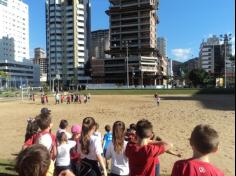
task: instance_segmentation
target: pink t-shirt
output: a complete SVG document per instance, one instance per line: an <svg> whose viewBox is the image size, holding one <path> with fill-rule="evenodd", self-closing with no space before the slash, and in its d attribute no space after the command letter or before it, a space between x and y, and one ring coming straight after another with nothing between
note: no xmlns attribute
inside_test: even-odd
<svg viewBox="0 0 236 176"><path fill-rule="evenodd" d="M174 166L172 171L172 175L170 176L224 176L224 175L220 170L216 168L212 165L209 163L208 163L194 159L189 159L187 160L181 160L176 162Z"/></svg>

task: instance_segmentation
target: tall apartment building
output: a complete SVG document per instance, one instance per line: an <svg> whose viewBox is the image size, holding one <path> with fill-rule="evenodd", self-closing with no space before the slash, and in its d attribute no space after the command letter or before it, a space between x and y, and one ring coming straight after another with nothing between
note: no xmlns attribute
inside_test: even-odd
<svg viewBox="0 0 236 176"><path fill-rule="evenodd" d="M0 0L0 34L0 59L19 61L21 61L21 62L25 59L29 59L29 24L28 9L28 5L23 2L21 1L23 0Z"/></svg>
<svg viewBox="0 0 236 176"><path fill-rule="evenodd" d="M90 47L90 4L89 0L46 0L46 15L47 37L47 56L49 60L48 78L51 86L53 81L57 78L56 75L60 75L60 83L64 86L68 86L73 84L86 82L87 78L85 75L85 64L88 60L88 56Z"/></svg>
<svg viewBox="0 0 236 176"><path fill-rule="evenodd" d="M92 56L98 59L106 59L104 58L109 57L106 53L105 55L105 51L108 51L110 48L110 38L109 31L108 29L106 30L101 30L93 31L91 34L91 52Z"/></svg>
<svg viewBox="0 0 236 176"><path fill-rule="evenodd" d="M157 48L162 56L166 58L167 56L167 40L163 37L158 37L157 40Z"/></svg>
<svg viewBox="0 0 236 176"><path fill-rule="evenodd" d="M220 41L219 37L215 36L212 37L208 38L207 41L203 41L201 44L200 48L200 52L199 56L200 60L200 68L204 69L207 72L214 74L216 78L218 77L222 77L224 76L225 64L225 45L226 47L226 56L232 55L232 44L230 44L227 37L224 39L224 43L222 44ZM227 57L226 58L227 61Z"/></svg>
<svg viewBox="0 0 236 176"><path fill-rule="evenodd" d="M40 82L45 82L47 81L48 65L48 59L46 55L45 50L41 48L35 48L34 53L33 63L36 64L38 64L40 67Z"/></svg>
<svg viewBox="0 0 236 176"><path fill-rule="evenodd" d="M110 7L107 13L110 17L110 51L108 52L111 56L111 58L105 60L105 70L106 82L116 83L120 83L122 84L127 83L129 79L133 76L133 71L135 74L135 80L136 84L156 84L156 76L158 73L158 63L157 40L156 42L157 37L156 32L158 20L157 12L159 1L157 0L127 0L123 1L119 0L110 0ZM127 72L130 78L126 78ZM128 57L128 65L127 62L127 55Z"/></svg>
<svg viewBox="0 0 236 176"><path fill-rule="evenodd" d="M6 72L9 78L7 83L5 79L5 85L11 86L18 88L22 86L28 86L30 85L35 86L39 86L39 74L37 70L38 66L32 64L29 60L29 24L28 5L21 0L0 0L0 70ZM4 87L2 83L1 86Z"/></svg>

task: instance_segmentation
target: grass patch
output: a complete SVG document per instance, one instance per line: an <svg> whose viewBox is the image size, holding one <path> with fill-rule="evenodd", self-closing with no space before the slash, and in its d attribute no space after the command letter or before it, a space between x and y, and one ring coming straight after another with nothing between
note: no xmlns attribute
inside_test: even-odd
<svg viewBox="0 0 236 176"><path fill-rule="evenodd" d="M234 89L128 89L120 89L110 90L104 89L102 90L94 90L80 91L79 94L85 94L89 92L90 93L93 95L153 95L156 93L160 94L161 95L187 95L206 94L234 94Z"/></svg>
<svg viewBox="0 0 236 176"><path fill-rule="evenodd" d="M16 172L14 170L14 162L9 160L0 160L0 176L17 176Z"/></svg>

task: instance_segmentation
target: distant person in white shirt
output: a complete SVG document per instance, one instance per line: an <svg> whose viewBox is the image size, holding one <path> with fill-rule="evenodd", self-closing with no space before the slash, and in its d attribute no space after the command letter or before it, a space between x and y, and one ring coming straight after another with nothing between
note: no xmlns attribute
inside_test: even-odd
<svg viewBox="0 0 236 176"><path fill-rule="evenodd" d="M99 123L98 125L97 121L95 125L96 127L95 131L93 135L97 137L98 137L99 140L102 141L102 136L100 132L98 131L99 127Z"/></svg>
<svg viewBox="0 0 236 176"><path fill-rule="evenodd" d="M69 126L69 124L67 120L61 120L59 127L58 131L57 129L57 135L56 133L57 137L60 133L64 132L66 134L67 138L67 139L71 139L72 138L72 134L68 132Z"/></svg>
<svg viewBox="0 0 236 176"><path fill-rule="evenodd" d="M57 158L56 156L56 175L59 175L62 171L69 170L70 170L70 151L74 146L75 148L76 142L74 141L68 140L67 137L66 133L62 132L58 135Z"/></svg>
<svg viewBox="0 0 236 176"><path fill-rule="evenodd" d="M102 153L103 153L101 140L98 137L94 136L94 134L96 127L96 123L93 117L88 117L83 120L81 136L79 142L77 143L78 151L81 155L81 164L80 168L84 169L80 169L80 173L77 175L86 176L84 175L91 176L95 175L98 176L102 176L101 170L100 167L104 170L103 171L104 176L107 176L107 172L105 167L104 158L102 157Z"/></svg>
<svg viewBox="0 0 236 176"><path fill-rule="evenodd" d="M112 136L113 138L111 143L110 143L106 152L106 159L110 159L112 160L111 175L109 176L128 176L129 174L129 168L128 159L125 155L124 152L126 148L127 144L127 143L125 140L125 135L126 129L125 131L125 126L124 122L118 121L114 123L113 127L113 131Z"/></svg>

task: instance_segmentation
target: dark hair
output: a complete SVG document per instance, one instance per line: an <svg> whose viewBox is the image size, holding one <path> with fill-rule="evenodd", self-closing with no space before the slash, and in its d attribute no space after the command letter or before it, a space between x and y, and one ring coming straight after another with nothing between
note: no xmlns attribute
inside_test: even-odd
<svg viewBox="0 0 236 176"><path fill-rule="evenodd" d="M69 125L67 120L61 120L59 127L61 129L66 129L68 126Z"/></svg>
<svg viewBox="0 0 236 176"><path fill-rule="evenodd" d="M16 162L15 169L19 176L46 176L46 174L49 168L51 161L49 152L45 146L38 144L25 149L26 150L21 151L17 158L16 157Z"/></svg>
<svg viewBox="0 0 236 176"><path fill-rule="evenodd" d="M83 120L82 129L81 136L80 140L81 148L82 153L88 155L90 151L89 152L90 139L89 132L93 129L96 124L96 123L93 117L88 117Z"/></svg>
<svg viewBox="0 0 236 176"><path fill-rule="evenodd" d="M42 130L44 130L48 128L48 126L49 128L52 121L52 119L50 115L51 114L41 114L37 117L35 117L39 120L37 120L39 128Z"/></svg>
<svg viewBox="0 0 236 176"><path fill-rule="evenodd" d="M125 136L125 126L124 122L118 121L114 123L113 126L113 130L112 139L114 147L115 152L119 154L120 153L122 152L124 144Z"/></svg>
<svg viewBox="0 0 236 176"><path fill-rule="evenodd" d="M195 147L197 151L203 154L207 154L213 152L218 147L219 143L219 136L216 130L214 130L211 126L207 125L205 125L201 124L201 125L196 126L193 131L191 135L190 141L191 145Z"/></svg>
<svg viewBox="0 0 236 176"><path fill-rule="evenodd" d="M57 137L58 141L60 144L65 141L67 142L67 140L68 140L65 132L60 132L62 133L59 133Z"/></svg>
<svg viewBox="0 0 236 176"><path fill-rule="evenodd" d="M39 128L38 124L37 117L35 118L30 118L27 120L27 124L25 136L25 142L33 136L34 134L38 133Z"/></svg>
<svg viewBox="0 0 236 176"><path fill-rule="evenodd" d="M153 128L152 123L147 120L143 119L143 120L138 121L136 127L136 132L137 136L141 138L142 139L151 137L152 135Z"/></svg>
<svg viewBox="0 0 236 176"><path fill-rule="evenodd" d="M136 131L136 124L130 124L129 129L132 130Z"/></svg>
<svg viewBox="0 0 236 176"><path fill-rule="evenodd" d="M112 131L111 130L111 129L110 125L106 125L105 127L105 131L108 132Z"/></svg>

